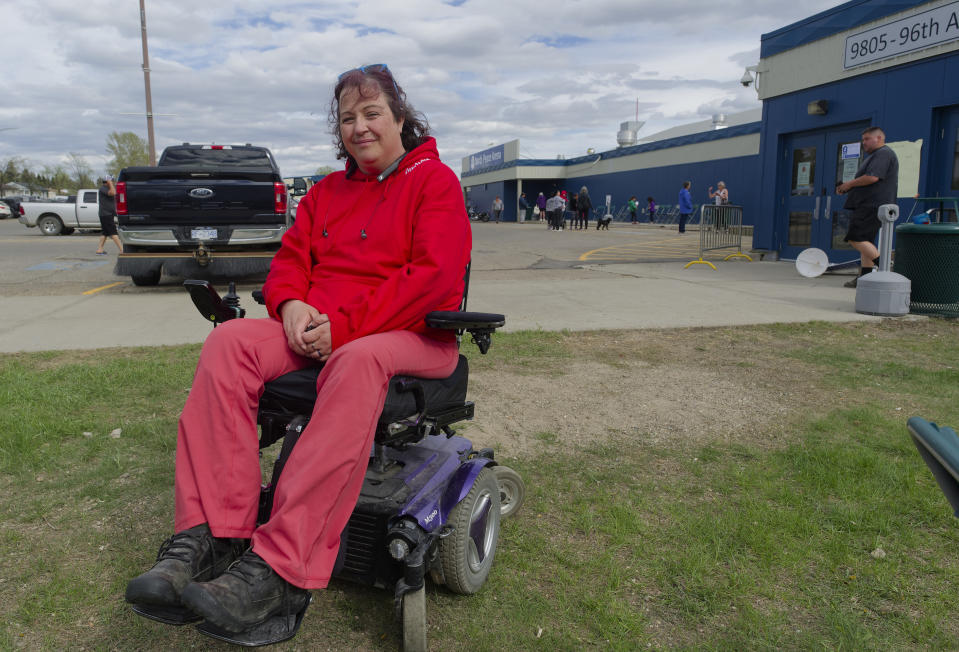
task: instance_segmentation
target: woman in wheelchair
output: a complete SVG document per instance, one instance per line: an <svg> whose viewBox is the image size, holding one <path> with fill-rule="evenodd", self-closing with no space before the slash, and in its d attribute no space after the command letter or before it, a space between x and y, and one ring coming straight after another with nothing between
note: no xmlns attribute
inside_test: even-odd
<svg viewBox="0 0 959 652"><path fill-rule="evenodd" d="M296 221L283 239L264 286L269 319L234 319L213 330L202 348L194 382L180 418L176 454L174 535L164 543L152 569L128 582L126 598L139 613L165 622L182 623L203 619L228 632L251 631L278 614L303 613L309 600L308 589L324 588L331 577L341 534L360 493L377 419L390 377L399 373L437 379L450 375L457 363L455 333L427 328L423 317L431 310L457 310L464 292L463 272L470 258L471 234L458 179L440 160L424 116L414 111L386 65L376 64L348 70L337 79L329 118L339 158L346 158L345 171L327 175L299 204ZM261 479L256 417L264 383L294 370L322 363L314 412L287 462L275 492L272 516L258 528L256 522Z"/></svg>

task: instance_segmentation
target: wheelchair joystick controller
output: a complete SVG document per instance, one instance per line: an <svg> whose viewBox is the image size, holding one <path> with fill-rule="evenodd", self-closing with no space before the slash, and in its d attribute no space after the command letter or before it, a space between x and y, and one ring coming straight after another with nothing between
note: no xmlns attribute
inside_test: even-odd
<svg viewBox="0 0 959 652"><path fill-rule="evenodd" d="M246 310L240 307L240 300L235 290L235 282L231 281L229 283L228 291L223 298L224 304L235 312L237 317L241 318L245 317Z"/></svg>

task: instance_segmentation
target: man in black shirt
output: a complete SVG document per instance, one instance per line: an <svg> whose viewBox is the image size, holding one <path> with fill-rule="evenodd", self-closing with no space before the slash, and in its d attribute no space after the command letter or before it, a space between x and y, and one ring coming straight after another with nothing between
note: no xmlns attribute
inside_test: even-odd
<svg viewBox="0 0 959 652"><path fill-rule="evenodd" d="M853 180L839 185L836 189L837 194L848 194L843 207L852 211L847 234L844 239L861 254L861 275L871 272L878 263L879 253L874 241L881 225L878 216L878 207L884 204L896 203L898 183L898 160L895 153L885 143L885 133L878 127L870 127L862 133L862 151L864 157ZM856 287L858 278L845 283L845 287Z"/></svg>
<svg viewBox="0 0 959 652"><path fill-rule="evenodd" d="M102 178L98 194L99 217L101 225L101 235L96 253L98 255L106 255L104 248L107 237L111 238L122 253L123 247L118 235L117 227L115 223L116 207L115 197L116 193L116 188L112 177Z"/></svg>

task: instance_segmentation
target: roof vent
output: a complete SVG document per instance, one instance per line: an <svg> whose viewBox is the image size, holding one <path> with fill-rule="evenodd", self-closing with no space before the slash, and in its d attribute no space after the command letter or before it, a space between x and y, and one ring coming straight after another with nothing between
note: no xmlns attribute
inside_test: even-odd
<svg viewBox="0 0 959 652"><path fill-rule="evenodd" d="M619 147L626 147L634 145L637 143L637 133L644 124L644 121L628 121L620 124L620 130L617 134L617 143Z"/></svg>

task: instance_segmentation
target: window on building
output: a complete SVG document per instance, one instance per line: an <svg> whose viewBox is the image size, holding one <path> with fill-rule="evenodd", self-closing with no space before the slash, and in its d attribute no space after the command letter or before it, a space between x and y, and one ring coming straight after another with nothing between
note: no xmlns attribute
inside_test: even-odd
<svg viewBox="0 0 959 652"><path fill-rule="evenodd" d="M806 147L793 149L791 196L812 196L814 193L814 186L816 159L816 147Z"/></svg>
<svg viewBox="0 0 959 652"><path fill-rule="evenodd" d="M811 246L812 213L804 211L789 212L789 229L788 242L789 246Z"/></svg>
<svg viewBox="0 0 959 652"><path fill-rule="evenodd" d="M844 238L848 230L851 211L843 209L837 209L833 208L831 220L832 222L831 245L832 249L840 250L841 249L854 249Z"/></svg>
<svg viewBox="0 0 959 652"><path fill-rule="evenodd" d="M836 175L835 184L838 185L852 180L855 178L861 159L860 149L861 145L859 142L839 144L837 148L836 167Z"/></svg>

